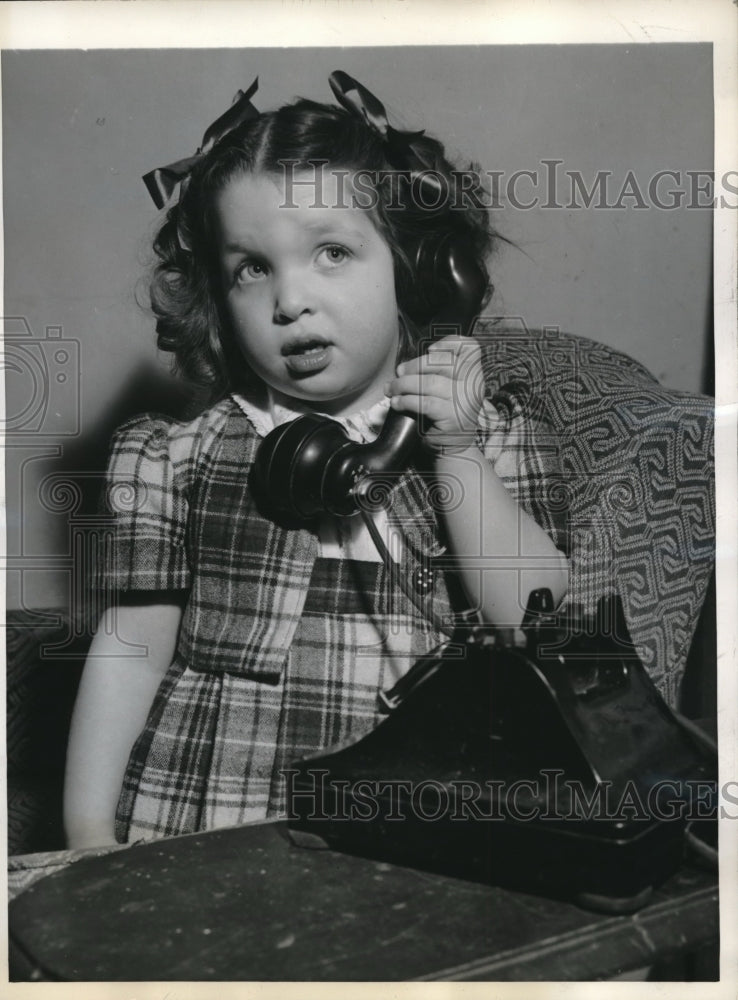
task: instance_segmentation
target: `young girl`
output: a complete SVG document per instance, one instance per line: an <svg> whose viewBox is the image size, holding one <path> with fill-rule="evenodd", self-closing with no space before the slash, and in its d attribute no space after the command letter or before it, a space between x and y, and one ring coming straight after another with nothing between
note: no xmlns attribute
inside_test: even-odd
<svg viewBox="0 0 738 1000"><path fill-rule="evenodd" d="M180 192L154 242L158 260L151 289L160 347L175 353L182 372L210 388L214 405L189 423L148 415L130 421L116 433L109 470L108 502L116 523L114 548L102 582L115 596L94 637L78 698L68 752L65 815L70 846L78 847L195 831L281 815L286 807L282 770L301 757L362 736L381 720L381 696L424 654L449 639L454 614L464 608L453 582L461 578L467 604L491 626L518 626L531 589L548 586L558 604L567 590L567 570L553 518L531 485L547 471L532 427L514 407L493 406L479 345L472 337L444 336L419 357L419 343L448 290L431 288L432 304L422 289L434 280L426 262L450 234L482 265L494 242L478 178L472 171L454 171L435 138L393 130L379 100L345 74L330 79L339 106L300 101L260 115L250 103L255 85L209 130L197 155L146 177L160 207L179 179ZM422 419L423 447L396 478L376 519L404 579L425 595L432 614L411 602L381 560L360 517L323 516L305 524L283 522L250 488L249 474L260 442L273 428L308 411L328 414L356 441L373 441L391 408ZM457 557L459 577L428 572L429 560L445 551Z"/></svg>

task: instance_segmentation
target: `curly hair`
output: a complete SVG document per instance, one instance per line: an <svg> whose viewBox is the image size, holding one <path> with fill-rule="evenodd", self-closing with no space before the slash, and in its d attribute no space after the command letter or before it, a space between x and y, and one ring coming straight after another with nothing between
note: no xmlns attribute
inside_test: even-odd
<svg viewBox="0 0 738 1000"><path fill-rule="evenodd" d="M232 131L211 149L182 184L179 199L168 211L154 241L155 263L149 288L159 348L175 354L175 367L194 383L206 389L212 402L243 386L253 377L231 334L224 312L216 268L218 253L211 223L216 196L234 179L248 173L280 173L287 162L296 172L325 164L369 179L373 196L367 211L392 252L400 328L400 358L411 357L437 305L419 295L418 246L439 241L450 234L465 243L482 268L498 237L492 229L479 170L472 163L466 170L455 170L438 140L425 134L411 136L409 150L398 153L369 124L340 107L300 99L247 122ZM428 177L437 196L433 204L428 196Z"/></svg>

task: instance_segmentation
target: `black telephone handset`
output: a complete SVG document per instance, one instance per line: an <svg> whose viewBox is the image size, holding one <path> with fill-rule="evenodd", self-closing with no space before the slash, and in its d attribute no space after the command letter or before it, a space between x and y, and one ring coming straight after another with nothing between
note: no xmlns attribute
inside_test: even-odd
<svg viewBox="0 0 738 1000"><path fill-rule="evenodd" d="M403 470L418 442L418 428L414 418L391 410L377 439L370 444L359 444L350 440L342 426L334 420L318 414L307 414L274 429L261 443L252 470L253 484L272 513L300 520L308 520L326 511L337 515L350 515L358 509L357 485L373 474ZM488 276L469 249L449 235L439 242L432 254L423 246L417 251L416 266L424 287L418 290L419 297L432 317L428 330L447 334L452 329L467 335L480 311L488 285Z"/></svg>

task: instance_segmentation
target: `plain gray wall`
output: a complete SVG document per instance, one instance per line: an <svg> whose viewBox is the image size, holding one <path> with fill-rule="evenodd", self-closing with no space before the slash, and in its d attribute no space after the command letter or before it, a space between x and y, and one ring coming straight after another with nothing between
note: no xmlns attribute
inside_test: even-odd
<svg viewBox="0 0 738 1000"><path fill-rule="evenodd" d="M50 488L49 476L70 477L83 486L79 518L93 494L112 428L141 409L181 411L187 393L168 376L168 358L156 355L152 319L135 301L157 216L140 178L148 170L194 152L206 126L228 106L235 91L260 76L255 106L266 109L299 95L331 102L328 73L341 67L377 93L401 127L425 128L445 141L449 153L509 176L518 169L543 172L542 159L562 159L560 170L579 171L590 185L599 169L611 171L611 201L631 170L644 190L657 170L710 170L713 146L712 66L710 45L444 47L440 48L4 52L2 56L5 259L5 315L25 317L36 340L44 340L46 327L60 327L64 339L78 342L81 371L76 382L74 349L63 354L66 383L56 384L55 348L6 348L9 431L7 455L9 607L66 606L72 573L69 496ZM614 345L644 362L663 382L677 388L703 389L709 355L711 283L711 215L707 209L660 210L652 205L645 209L505 209L494 212L498 228L516 244L495 259L493 314L523 317L529 326L555 326ZM27 394L38 389L21 360L45 351L51 388L45 423L23 426ZM79 430L67 410L80 405ZM527 199L532 188L521 180L519 194Z"/></svg>

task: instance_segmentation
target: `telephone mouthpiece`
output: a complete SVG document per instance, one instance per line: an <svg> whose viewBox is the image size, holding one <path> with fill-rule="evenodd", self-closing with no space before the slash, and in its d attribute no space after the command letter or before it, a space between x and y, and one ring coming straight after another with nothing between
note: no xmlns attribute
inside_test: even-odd
<svg viewBox="0 0 738 1000"><path fill-rule="evenodd" d="M310 520L326 512L347 517L359 509L357 486L362 480L374 474L403 471L419 441L417 426L413 418L391 410L375 442L364 444L352 441L341 424L327 417L315 414L306 414L289 423L278 426L265 437L259 448L252 471L253 483L269 512L299 520Z"/></svg>

